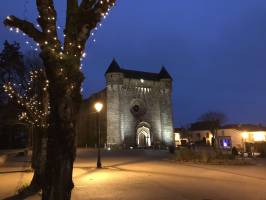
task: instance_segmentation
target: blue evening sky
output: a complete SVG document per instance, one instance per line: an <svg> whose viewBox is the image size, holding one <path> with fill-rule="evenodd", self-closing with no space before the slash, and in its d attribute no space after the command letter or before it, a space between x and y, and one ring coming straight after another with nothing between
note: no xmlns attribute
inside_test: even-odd
<svg viewBox="0 0 266 200"><path fill-rule="evenodd" d="M96 43L90 41L87 46L87 56L84 62L84 71L86 78L84 85L84 93L86 97L91 94L103 88L105 84L104 73L114 56L122 67L139 70L158 72L164 64L174 79L173 101L175 126L180 126L195 121L201 113L211 110L224 112L228 118L228 123L266 123L266 0L146 0L118 0L117 5L111 12L108 18L104 20L103 25L95 34ZM35 21L36 15L35 1L31 0L25 8L25 0L8 0L1 4L0 13L1 22L8 15L12 14L30 19ZM10 41L21 41L24 49L29 49L25 43L26 39L19 35L6 30L3 25L0 25L0 40L1 44L6 38ZM55 0L58 11L59 21L58 25L63 25L65 10L65 0Z"/></svg>

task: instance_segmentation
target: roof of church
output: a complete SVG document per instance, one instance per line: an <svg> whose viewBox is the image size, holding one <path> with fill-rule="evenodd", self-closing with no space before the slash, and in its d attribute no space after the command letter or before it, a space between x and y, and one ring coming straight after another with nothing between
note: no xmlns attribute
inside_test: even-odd
<svg viewBox="0 0 266 200"><path fill-rule="evenodd" d="M121 68L115 59L114 58L107 70L105 74L117 72L123 73L126 78L140 79L151 80L167 79L171 79L172 81L172 78L164 66L159 73L145 72L141 71L131 70Z"/></svg>
<svg viewBox="0 0 266 200"><path fill-rule="evenodd" d="M119 65L115 59L113 59L113 60L109 66L109 67L106 72L106 74L109 73L116 72L120 72L121 69Z"/></svg>
<svg viewBox="0 0 266 200"><path fill-rule="evenodd" d="M165 67L162 67L162 68L159 74L160 78L162 79L166 78L164 79L171 79L172 81L172 78L168 71L167 71Z"/></svg>

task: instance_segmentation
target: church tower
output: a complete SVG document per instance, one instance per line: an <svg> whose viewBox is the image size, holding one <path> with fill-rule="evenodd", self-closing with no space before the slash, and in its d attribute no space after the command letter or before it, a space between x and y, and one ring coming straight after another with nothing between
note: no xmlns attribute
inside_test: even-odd
<svg viewBox="0 0 266 200"><path fill-rule="evenodd" d="M106 72L107 104L107 145L120 145L146 147L154 145L171 145L173 142L173 131L172 108L172 104L171 100L172 94L172 78L165 68L164 66L159 73L155 73L143 72L125 69L120 67L116 60L113 60Z"/></svg>
<svg viewBox="0 0 266 200"><path fill-rule="evenodd" d="M159 73L155 73L131 70L120 67L115 58L109 66L105 74L106 82L106 87L101 91L93 95L83 103L79 117L78 124L78 142L80 146L92 146L96 145L97 131L95 127L96 121L96 116L89 113L93 113L93 106L96 101L100 101L104 103L104 109L101 113L101 134L102 143L108 146L133 147L170 146L174 144L173 137L172 100L172 78L164 66Z"/></svg>
<svg viewBox="0 0 266 200"><path fill-rule="evenodd" d="M121 126L121 118L120 120L121 112L120 107L121 101L120 103L121 97L121 92L123 81L123 74L121 71L120 67L114 58L112 62L110 65L105 74L106 79L106 83L107 103L106 107L107 111L107 144L110 145L117 145L122 143Z"/></svg>
<svg viewBox="0 0 266 200"><path fill-rule="evenodd" d="M160 80L160 91L161 95L160 99L161 109L161 116L162 138L165 144L171 144L173 140L173 125L172 106L172 78L168 72L165 68L163 66L159 74Z"/></svg>

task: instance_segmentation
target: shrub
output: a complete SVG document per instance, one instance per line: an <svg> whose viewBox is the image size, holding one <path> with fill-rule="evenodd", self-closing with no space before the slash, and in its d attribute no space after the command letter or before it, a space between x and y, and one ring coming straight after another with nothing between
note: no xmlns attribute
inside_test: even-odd
<svg viewBox="0 0 266 200"><path fill-rule="evenodd" d="M176 147L174 145L170 145L172 146L168 146L170 147L168 148L170 153L173 154L175 153Z"/></svg>
<svg viewBox="0 0 266 200"><path fill-rule="evenodd" d="M21 186L18 190L18 194L23 194L28 190L29 186L29 184L25 184Z"/></svg>
<svg viewBox="0 0 266 200"><path fill-rule="evenodd" d="M181 148L175 152L175 159L178 161L190 161L204 163L208 163L220 161L223 162L227 160L232 160L236 157L230 153L226 152L219 151L215 151L213 148L209 147L202 147L194 150L187 148Z"/></svg>
<svg viewBox="0 0 266 200"><path fill-rule="evenodd" d="M185 148L181 148L175 152L176 159L179 161L189 161L194 159L195 158L195 154L194 153L191 149Z"/></svg>
<svg viewBox="0 0 266 200"><path fill-rule="evenodd" d="M266 142L262 143L260 143L256 144L256 148L259 153L260 153L260 157L266 157Z"/></svg>

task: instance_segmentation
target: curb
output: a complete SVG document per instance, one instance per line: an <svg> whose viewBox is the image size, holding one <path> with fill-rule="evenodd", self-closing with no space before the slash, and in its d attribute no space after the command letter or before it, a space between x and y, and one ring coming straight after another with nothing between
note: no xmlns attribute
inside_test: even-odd
<svg viewBox="0 0 266 200"><path fill-rule="evenodd" d="M0 171L0 174L4 174L15 173L29 173L34 171L31 169L20 169L22 170L18 170L4 171Z"/></svg>
<svg viewBox="0 0 266 200"><path fill-rule="evenodd" d="M5 165L6 160L11 157L15 156L20 153L22 152L24 153L28 150L26 149L17 149L15 150L9 150L5 151L7 150L3 151L1 149L0 154L0 165L1 167L4 163Z"/></svg>

